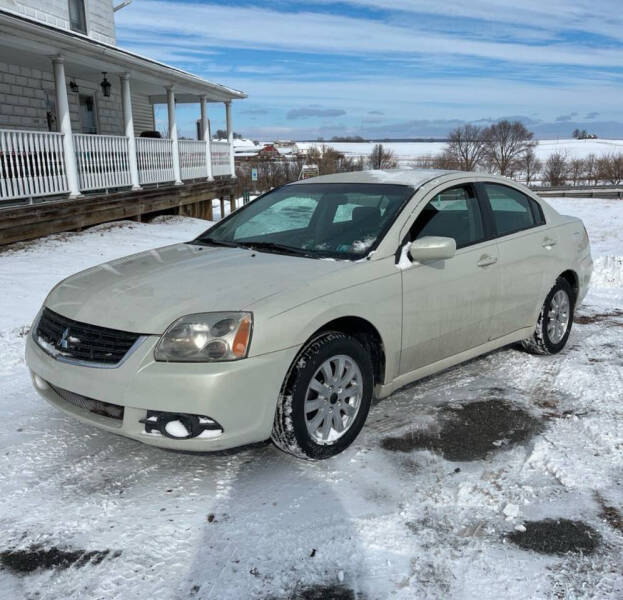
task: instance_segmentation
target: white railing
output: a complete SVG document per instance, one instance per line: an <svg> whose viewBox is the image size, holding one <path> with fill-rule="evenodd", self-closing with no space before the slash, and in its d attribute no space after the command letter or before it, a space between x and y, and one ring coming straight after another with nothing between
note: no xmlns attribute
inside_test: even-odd
<svg viewBox="0 0 623 600"><path fill-rule="evenodd" d="M128 138L120 136L110 136L83 134L73 134L79 177L79 185L81 191L116 188L131 185L129 165L129 159Z"/></svg>
<svg viewBox="0 0 623 600"><path fill-rule="evenodd" d="M137 159L139 174L139 180L141 184L148 184L169 182L175 180L173 165L173 141L170 139L146 138L136 138Z"/></svg>
<svg viewBox="0 0 623 600"><path fill-rule="evenodd" d="M181 176L183 180L190 179L207 178L206 145L207 142L198 140L179 140L178 145L179 151Z"/></svg>
<svg viewBox="0 0 623 600"><path fill-rule="evenodd" d="M0 130L0 200L45 196L68 193L68 186L64 167L63 150L63 135L58 133Z"/></svg>
<svg viewBox="0 0 623 600"><path fill-rule="evenodd" d="M4 130L0 129L0 200L9 200L67 194L69 190L64 151L63 134L47 132ZM132 186L130 167L129 140L123 136L73 134L79 191L106 190ZM136 138L136 149L140 185L168 183L175 181L173 158L174 145L172 139L147 138ZM180 163L180 173L182 180L201 179L207 178L206 141L180 140L178 144ZM231 176L229 148L228 142L212 141L211 146L213 176Z"/></svg>
<svg viewBox="0 0 623 600"><path fill-rule="evenodd" d="M230 167L229 146L228 142L212 141L211 146L212 160L213 176L219 176L230 175Z"/></svg>

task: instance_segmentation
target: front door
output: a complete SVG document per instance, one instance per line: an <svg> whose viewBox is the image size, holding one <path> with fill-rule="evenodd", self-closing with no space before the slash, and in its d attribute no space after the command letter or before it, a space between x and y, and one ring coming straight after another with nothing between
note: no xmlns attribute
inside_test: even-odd
<svg viewBox="0 0 623 600"><path fill-rule="evenodd" d="M79 109L81 129L81 133L92 134L96 134L97 132L95 105L94 97L90 95L86 95L80 94L79 99Z"/></svg>
<svg viewBox="0 0 623 600"><path fill-rule="evenodd" d="M409 239L413 240L426 236L454 237L457 247L456 255L451 259L414 263L402 270L403 298L403 334L400 372L406 373L475 347L487 342L490 323L496 298L499 291L498 252L495 240L488 239L480 203L471 184L446 188L436 193L424 207L409 228Z"/></svg>

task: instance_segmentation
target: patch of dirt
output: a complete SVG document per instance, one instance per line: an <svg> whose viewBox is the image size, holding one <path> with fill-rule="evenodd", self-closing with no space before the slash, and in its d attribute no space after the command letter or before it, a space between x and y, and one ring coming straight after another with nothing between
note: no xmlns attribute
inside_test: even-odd
<svg viewBox="0 0 623 600"><path fill-rule="evenodd" d="M308 586L295 591L281 600L365 600L363 596L359 594L355 594L353 590L341 584L328 585L318 584L316 585ZM279 600L273 596L265 600Z"/></svg>
<svg viewBox="0 0 623 600"><path fill-rule="evenodd" d="M543 554L556 554L561 555L569 552L580 553L590 555L596 550L600 543L601 537L594 529L581 521L562 519L547 519L540 521L529 521L524 523L525 531L514 531L507 536L509 540L524 550L531 550Z"/></svg>
<svg viewBox="0 0 623 600"><path fill-rule="evenodd" d="M74 550L62 550L56 547L45 548L35 543L28 548L19 550L15 549L6 550L0 553L0 564L6 568L16 573L30 573L39 569L66 569L72 566L81 567L87 564L98 565L109 555L115 559L122 553L118 551L111 554L111 550L96 551Z"/></svg>
<svg viewBox="0 0 623 600"><path fill-rule="evenodd" d="M607 504L604 498L599 493L595 493L595 498L601 509L599 516L602 519L607 522L609 526L623 534L623 516L620 511L620 510L613 506Z"/></svg>
<svg viewBox="0 0 623 600"><path fill-rule="evenodd" d="M623 318L623 310L616 309L610 312L596 313L588 315L587 314L577 315L577 313L574 317L574 323L583 324L591 324L599 322L605 320L616 318ZM617 323L613 323L617 325L623 326L623 324Z"/></svg>
<svg viewBox="0 0 623 600"><path fill-rule="evenodd" d="M396 452L408 452L418 449L427 449L441 453L449 461L471 461L485 458L489 452L496 451L527 440L543 428L541 421L520 408L501 400L492 399L470 403L459 407L447 407L441 411L441 428L436 434L426 431L411 431L400 437L385 437L380 444L384 449Z"/></svg>

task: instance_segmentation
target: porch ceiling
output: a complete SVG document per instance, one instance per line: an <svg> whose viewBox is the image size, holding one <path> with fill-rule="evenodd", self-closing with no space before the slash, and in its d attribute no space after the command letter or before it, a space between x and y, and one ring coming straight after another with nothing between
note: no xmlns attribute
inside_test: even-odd
<svg viewBox="0 0 623 600"><path fill-rule="evenodd" d="M2 61L42 70L51 70L51 58L60 54L64 56L67 76L98 82L102 79L101 72L106 71L112 83L115 75L130 73L132 90L150 96L152 104L167 100L162 88L173 84L178 102L197 102L201 96L206 96L209 102L218 102L246 98L246 94L202 79L184 71L91 39L86 36L39 23L0 9L0 53Z"/></svg>

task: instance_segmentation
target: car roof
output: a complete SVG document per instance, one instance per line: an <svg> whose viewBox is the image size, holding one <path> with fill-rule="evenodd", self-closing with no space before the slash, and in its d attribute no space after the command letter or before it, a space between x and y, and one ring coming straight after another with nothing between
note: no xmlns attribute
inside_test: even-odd
<svg viewBox="0 0 623 600"><path fill-rule="evenodd" d="M339 173L311 178L294 182L294 184L300 185L316 183L348 183L383 184L406 185L416 189L424 184L433 180L449 176L466 175L475 175L475 173L448 170L434 169L393 169L391 170L374 170L358 171Z"/></svg>

